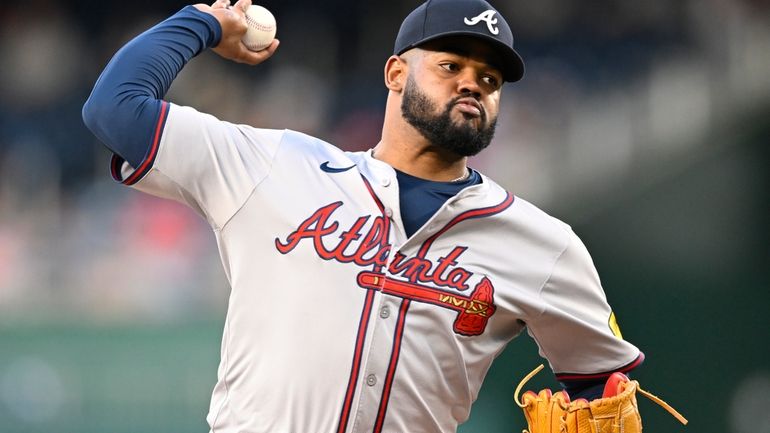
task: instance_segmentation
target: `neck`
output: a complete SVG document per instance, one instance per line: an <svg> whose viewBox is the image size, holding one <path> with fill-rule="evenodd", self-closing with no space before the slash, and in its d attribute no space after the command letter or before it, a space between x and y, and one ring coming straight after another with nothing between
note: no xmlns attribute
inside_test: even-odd
<svg viewBox="0 0 770 433"><path fill-rule="evenodd" d="M468 158L462 157L451 159L434 150L426 149L415 149L416 146L400 143L396 145L389 144L385 141L381 141L373 150L373 157L388 164L398 170L419 178L436 181L456 181L466 177L468 172L466 164Z"/></svg>

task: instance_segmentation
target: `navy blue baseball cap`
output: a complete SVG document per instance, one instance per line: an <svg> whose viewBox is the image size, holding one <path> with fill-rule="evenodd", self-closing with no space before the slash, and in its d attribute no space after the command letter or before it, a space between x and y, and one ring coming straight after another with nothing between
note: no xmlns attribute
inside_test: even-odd
<svg viewBox="0 0 770 433"><path fill-rule="evenodd" d="M524 73L524 63L521 57L513 48L513 37L509 26L500 13L484 0L428 0L409 14L402 23L395 42L394 54L399 55L408 50L430 41L449 36L469 36L479 38L490 43L499 55L499 63L505 81L512 82L520 80Z"/></svg>

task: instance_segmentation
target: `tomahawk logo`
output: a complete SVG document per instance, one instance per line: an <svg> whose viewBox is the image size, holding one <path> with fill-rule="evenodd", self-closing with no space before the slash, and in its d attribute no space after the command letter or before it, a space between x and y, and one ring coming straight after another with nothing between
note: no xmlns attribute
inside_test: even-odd
<svg viewBox="0 0 770 433"><path fill-rule="evenodd" d="M436 305L457 313L453 326L454 333L473 337L483 333L489 319L495 312L494 297L494 286L486 276L473 286L468 281L474 278L474 273L460 266L461 258L468 248L463 246L456 246L449 252L435 259L426 258L431 247L425 247L417 255L408 257L397 251L390 262L391 246L388 242L389 226L387 218L383 216L360 216L352 225L343 227L333 214L344 205L340 200L319 209L299 224L298 228L284 238L275 238L275 247L281 254L289 254L302 242L309 243L320 258L345 263L351 263L363 267L374 266L373 270L359 272L357 284L364 289L379 291L408 300ZM387 266L387 273L382 269Z"/></svg>
<svg viewBox="0 0 770 433"><path fill-rule="evenodd" d="M494 16L497 12L494 10L487 10L475 17L471 18L464 18L464 23L469 26L473 26L484 20L487 25L488 29L493 35L497 35L499 32L499 28L495 26L498 22L498 19Z"/></svg>
<svg viewBox="0 0 770 433"><path fill-rule="evenodd" d="M363 271L358 276L358 284L363 288L378 290L384 293L415 301L436 305L457 312L453 327L454 332L461 335L472 336L481 335L484 331L490 318L496 310L494 303L494 287L488 278L484 277L476 286L470 295L452 294L426 285L394 279L384 275L373 272Z"/></svg>

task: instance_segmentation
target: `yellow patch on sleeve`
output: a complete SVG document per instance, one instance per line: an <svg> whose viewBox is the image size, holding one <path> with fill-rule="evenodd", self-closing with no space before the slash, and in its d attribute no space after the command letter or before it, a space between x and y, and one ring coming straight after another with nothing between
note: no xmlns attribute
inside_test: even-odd
<svg viewBox="0 0 770 433"><path fill-rule="evenodd" d="M613 311L610 315L609 319L608 324L613 334L620 339L623 339L620 329L615 316L614 312Z"/></svg>

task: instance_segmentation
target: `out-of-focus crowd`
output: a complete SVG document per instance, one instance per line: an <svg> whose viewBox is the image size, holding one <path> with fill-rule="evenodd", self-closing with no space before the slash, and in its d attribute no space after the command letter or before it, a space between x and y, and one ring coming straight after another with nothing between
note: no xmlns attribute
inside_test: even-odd
<svg viewBox="0 0 770 433"><path fill-rule="evenodd" d="M76 317L91 320L165 320L222 310L228 292L211 234L202 220L181 205L142 195L114 183L107 172L109 153L84 127L79 111L99 73L114 52L135 34L185 6L179 1L121 2L36 0L6 5L0 11L0 313L2 320L29 320ZM663 176L715 144L705 138L735 118L767 105L770 98L770 8L766 1L711 0L624 2L505 1L495 2L513 28L516 45L528 64L525 80L505 87L497 136L491 148L472 160L472 166L490 175L512 191L555 213L581 220L592 216L578 201L590 195L594 204L612 203L630 178ZM167 98L232 121L273 128L290 128L317 135L347 150L363 150L377 144L385 95L381 72L401 20L417 2L300 1L284 2L261 2L276 14L281 47L274 59L255 68L228 63L211 53L203 53L180 74Z"/></svg>

